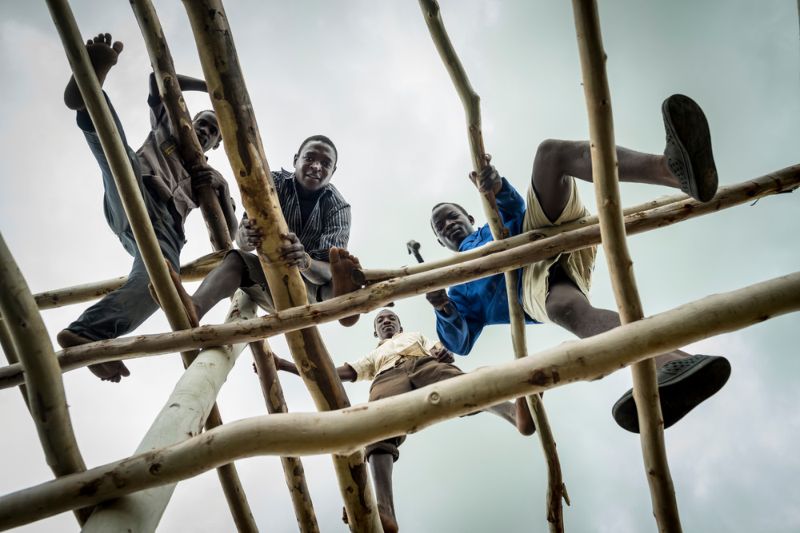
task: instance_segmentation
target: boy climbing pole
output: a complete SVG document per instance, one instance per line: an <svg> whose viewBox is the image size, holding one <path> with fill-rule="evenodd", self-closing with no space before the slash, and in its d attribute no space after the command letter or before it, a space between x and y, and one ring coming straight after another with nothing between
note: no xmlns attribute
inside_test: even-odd
<svg viewBox="0 0 800 533"><path fill-rule="evenodd" d="M369 396L370 401L386 398L421 388L463 374L459 368L452 364L453 355L438 342L433 342L417 332L404 332L399 318L394 312L384 309L377 314L374 323L374 336L379 339L379 345L362 359L336 367L341 381L373 380ZM398 531L393 498L392 481L393 463L400 457L398 448L405 439L404 435L384 440L367 446L366 455L371 467L381 521L386 533ZM522 435L532 435L535 429L523 397L514 404L506 402L490 407L486 411L496 414L516 427ZM282 370L298 373L296 366L291 362L278 358L277 366Z"/></svg>
<svg viewBox="0 0 800 533"><path fill-rule="evenodd" d="M470 177L480 190L494 192L503 223L512 235L545 227L558 226L589 215L578 194L574 178L592 182L592 169L589 142L546 140L537 149L526 200L487 162L480 174L471 173ZM712 153L709 128L701 107L684 95L672 95L663 102L662 111L667 137L664 155L650 155L617 146L619 181L660 185L680 189L701 202L710 201L716 192L718 180ZM617 327L621 322L616 312L591 306L588 296L596 249L592 247L551 257L522 268L518 293L528 323L554 322L582 339ZM435 310L438 334L444 346L456 353L468 355L485 325L509 323L505 280L501 274L426 294ZM678 350L655 357L665 429L678 421L692 409L721 389L730 375L730 364L724 357L693 355ZM475 230L473 217L459 204L439 203L432 209L431 226L440 244L455 252L470 250L484 245L493 239L487 225ZM638 418L631 390L613 406L612 413L618 424L629 431L638 432Z"/></svg>
<svg viewBox="0 0 800 533"><path fill-rule="evenodd" d="M135 152L129 147L122 126L110 101L106 96L111 113L126 149L162 252L173 268L178 269L180 251L184 243L184 223L189 212L197 206L192 188L209 182L217 193L228 227L233 235L237 221L226 181L216 170L206 164L193 168L186 168L179 156L166 113L158 91L155 76L151 73L148 103L150 108L152 129L140 149ZM65 105L78 113L76 119L101 170L104 190L104 211L108 224L135 262L125 284L89 308L74 322L58 334L57 341L62 348L120 336L135 329L158 308L148 293L149 278L136 244L106 157L75 80L71 78L64 92ZM86 43L87 51L101 86L123 49L121 41L113 42L110 33L98 35ZM194 117L193 126L204 152L217 147L221 139L215 113L207 109ZM90 370L103 380L118 382L130 372L121 360L89 365ZM177 76L181 90L207 91L205 81L184 76Z"/></svg>
<svg viewBox="0 0 800 533"><path fill-rule="evenodd" d="M294 172L283 170L272 174L282 211L290 231L282 236L284 243L279 251L281 259L288 266L297 266L305 282L310 303L320 302L332 296L332 274L330 262L347 245L351 226L350 206L341 194L330 182L336 168L338 153L332 141L324 135L314 135L303 141L294 157ZM251 219L245 214L236 234L236 242L240 249L229 251L221 263L207 276L193 296L189 297L180 284L176 285L190 315L190 320L195 324L217 303L241 288L260 306L268 312L274 312L275 308L258 256L248 252L260 246L263 236Z"/></svg>

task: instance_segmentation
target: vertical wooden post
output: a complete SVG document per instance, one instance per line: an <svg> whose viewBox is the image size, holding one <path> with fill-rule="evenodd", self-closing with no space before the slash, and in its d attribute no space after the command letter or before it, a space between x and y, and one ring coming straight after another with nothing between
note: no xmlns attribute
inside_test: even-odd
<svg viewBox="0 0 800 533"><path fill-rule="evenodd" d="M591 159L602 239L622 325L642 319L643 312L633 273L633 263L628 252L620 202L616 154L610 93L605 67L606 57L603 46L596 0L572 0L590 129ZM632 366L634 398L637 406L642 450L654 513L659 531L676 533L681 531L677 502L667 460L663 431L663 421L660 406L654 359L648 359Z"/></svg>
<svg viewBox="0 0 800 533"><path fill-rule="evenodd" d="M419 0L430 34L462 102L466 116L468 135L474 171L479 173L487 163L481 128L480 98L472 87L444 26L437 0ZM527 397L528 406L533 417L546 460L548 472L547 519L551 532L560 533L564 531L562 499L569 502L553 435L540 395L535 394ZM504 273L508 303L512 342L515 358L527 357L524 313L521 307L517 290L519 282L519 270L509 270ZM481 194L483 208L494 239L499 241L508 237L508 231L502 222L493 191L488 191Z"/></svg>
<svg viewBox="0 0 800 533"><path fill-rule="evenodd" d="M288 268L280 261L279 248L282 243L280 235L288 231L274 187L252 107L239 64L230 27L221 0L183 0L192 26L208 88L225 142L225 149L240 188L243 203L249 218L255 221L265 238L257 251L277 310L309 304L304 283L297 267ZM317 328L312 327L285 334L291 353L319 410L330 410L349 406L349 401ZM333 460L351 529L358 531L380 531L380 523L362 450L349 456L334 455Z"/></svg>

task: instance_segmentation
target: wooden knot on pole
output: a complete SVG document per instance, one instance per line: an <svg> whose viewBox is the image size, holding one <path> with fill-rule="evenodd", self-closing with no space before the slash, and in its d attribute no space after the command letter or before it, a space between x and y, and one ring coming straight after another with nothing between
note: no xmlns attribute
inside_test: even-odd
<svg viewBox="0 0 800 533"><path fill-rule="evenodd" d="M427 402L433 405L436 405L440 403L441 399L441 397L439 393L435 391L432 391L427 397Z"/></svg>

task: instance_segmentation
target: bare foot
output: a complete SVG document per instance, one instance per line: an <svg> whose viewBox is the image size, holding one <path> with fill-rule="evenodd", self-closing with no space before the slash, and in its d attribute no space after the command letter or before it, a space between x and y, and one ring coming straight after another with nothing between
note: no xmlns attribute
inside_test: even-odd
<svg viewBox="0 0 800 533"><path fill-rule="evenodd" d="M352 292L362 287L354 282L352 274L354 270L360 270L361 266L359 260L345 249L332 247L329 254L332 277L333 296L338 296ZM347 327L354 325L360 317L360 315L356 315L339 319L340 324Z"/></svg>
<svg viewBox="0 0 800 533"><path fill-rule="evenodd" d="M532 435L535 431L535 426L525 397L516 398L515 405L516 411L515 415L516 427L521 434L527 436Z"/></svg>
<svg viewBox="0 0 800 533"><path fill-rule="evenodd" d="M130 376L130 372L121 360L108 362L95 364L88 366L89 370L103 381L110 381L116 383L120 381L122 377ZM67 348L89 343L94 341L81 336L67 329L63 329L57 336L57 342L63 348Z"/></svg>
<svg viewBox="0 0 800 533"><path fill-rule="evenodd" d="M107 33L103 34L99 34L92 39L87 41L86 46L89 57L95 70L96 75L101 86L103 85L105 78L111 67L117 63L118 55L123 51L123 43L118 41L112 43L112 39L110 34ZM71 77L65 90L64 95L64 100L67 107L73 110L81 110L85 108L83 99L74 77Z"/></svg>
<svg viewBox="0 0 800 533"><path fill-rule="evenodd" d="M199 319L196 307L192 299L183 286L179 275L168 261L165 260L172 281L178 293L180 299L185 309L191 328L199 327ZM160 307L161 305L153 286L150 282L148 288L153 299Z"/></svg>

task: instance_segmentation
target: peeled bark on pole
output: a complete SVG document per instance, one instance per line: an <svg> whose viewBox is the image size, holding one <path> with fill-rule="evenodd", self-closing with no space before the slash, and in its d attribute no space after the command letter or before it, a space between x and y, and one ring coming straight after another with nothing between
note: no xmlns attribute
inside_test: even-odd
<svg viewBox="0 0 800 533"><path fill-rule="evenodd" d="M305 477L303 465L299 457L280 456L285 478L290 494L300 533L319 533L319 528ZM289 413L279 379L272 352L266 340L252 342L250 346L267 409L270 414L283 413Z"/></svg>
<svg viewBox="0 0 800 533"><path fill-rule="evenodd" d="M444 26L437 0L419 0L428 29L464 107L474 172L479 174L487 163L481 128L480 99L472 87ZM540 395L527 396L527 402L533 418L545 457L548 471L547 519L551 532L558 533L564 532L562 499L569 503L553 434ZM519 270L509 270L504 273L509 311L512 344L515 358L527 357L527 351L524 313L520 304L517 289L519 285ZM504 226L492 191L486 191L481 194L483 208L495 241L500 241L508 237L508 229Z"/></svg>
<svg viewBox="0 0 800 533"><path fill-rule="evenodd" d="M240 188L243 204L250 220L255 221L265 238L257 251L277 310L308 304L305 284L297 267L287 268L280 260L279 249L282 244L281 234L288 232L271 176L252 107L239 64L230 27L221 0L184 0L195 38L207 85L225 142L225 149ZM349 406L349 401L317 328L287 333L286 337L291 353L319 410L330 410ZM380 522L362 450L347 457L334 455L333 460L351 529L358 531L380 531Z"/></svg>
<svg viewBox="0 0 800 533"><path fill-rule="evenodd" d="M25 371L27 395L26 402L35 425L48 465L56 477L86 471L86 466L79 450L70 419L60 368L55 358L49 336L26 282L3 238L0 233L0 311L2 311L3 347L9 359L18 358ZM76 510L77 520L82 526L92 512L91 508Z"/></svg>
<svg viewBox="0 0 800 533"><path fill-rule="evenodd" d="M60 351L59 360L64 371L121 357L131 358L197 347L204 347L233 342L249 342L351 315L355 312L369 312L389 302L495 274L561 253L572 251L600 243L599 226L595 224L537 240L536 233L530 233L531 242L459 263L374 284L362 290L309 306L298 307L234 325L211 325L180 332L135 336L92 343ZM634 235L711 213L773 194L792 192L800 183L800 165L794 165L738 185L724 188L708 203L686 200L629 216L626 221L627 234ZM25 381L19 364L0 368L0 389L18 385ZM458 256L473 257L464 252Z"/></svg>
<svg viewBox="0 0 800 533"><path fill-rule="evenodd" d="M205 164L206 160L204 152L197 138L178 80L172 57L156 12L150 0L129 0L143 35L165 109L177 139L178 150L186 168L190 168ZM217 196L211 184L204 184L193 188L206 223L212 245L215 250L225 250L233 247L227 224Z"/></svg>
<svg viewBox="0 0 800 533"><path fill-rule="evenodd" d="M113 120L90 61L74 17L66 0L47 0L47 4L62 41L76 81L101 143L110 167L136 242L152 284L170 325L175 330L186 329L190 327L187 315L172 281L153 229L138 183L119 133ZM220 476L234 482L230 466L220 471ZM184 365L188 366L196 353L182 353ZM215 406L209 418L212 422L219 422L219 414Z"/></svg>
<svg viewBox="0 0 800 533"><path fill-rule="evenodd" d="M627 247L624 224L620 204L619 185L610 92L605 67L606 56L603 47L596 0L572 0L583 81L589 119L592 168L602 239L622 325L643 319L644 315L633 272L633 264ZM654 514L660 533L678 533L682 531L677 502L667 459L655 363L654 359L647 359L632 366L634 398L637 408L644 465L650 490Z"/></svg>
<svg viewBox="0 0 800 533"><path fill-rule="evenodd" d="M596 380L630 364L705 338L746 327L786 313L800 311L800 276L798 272L725 293L712 295L676 308L586 339L566 342L530 357L485 368L408 393L334 412L267 415L238 421L169 447L132 457L12 493L0 498L0 528L14 527L77 507L95 503L103 499L186 479L232 460L259 455L305 455L347 451L390 436L420 430L434 423L465 414L526 394L531 394L578 381Z"/></svg>
<svg viewBox="0 0 800 533"><path fill-rule="evenodd" d="M136 454L152 455L153 451L182 441L199 434L214 405L215 399L241 351L247 346L243 342L235 345L207 349L201 352L183 374L165 404L136 450ZM138 532L155 530L174 490L175 483L132 494L100 505L85 526L84 533L116 531L123 531L133 528ZM240 290L235 296L225 322L233 322L255 316L257 306ZM157 476L159 466L151 466L150 475Z"/></svg>
<svg viewBox="0 0 800 533"><path fill-rule="evenodd" d="M185 167L190 168L205 164L206 158L199 142L179 84L172 57L156 12L150 0L131 0L131 5L143 35L165 109L176 136L179 153ZM218 251L230 249L232 244L227 225L218 198L210 183L193 188L208 229L213 248ZM225 465L218 472L228 504L239 532L256 532L258 530L234 465ZM216 427L222 423L218 409L214 409L208 420L208 427Z"/></svg>
<svg viewBox="0 0 800 533"><path fill-rule="evenodd" d="M127 276L121 276L115 278L38 293L33 295L40 310L49 309L92 300L103 296L121 287L128 280ZM226 251L218 251L201 257L180 267L180 274L182 281L197 281L202 279L220 263Z"/></svg>

